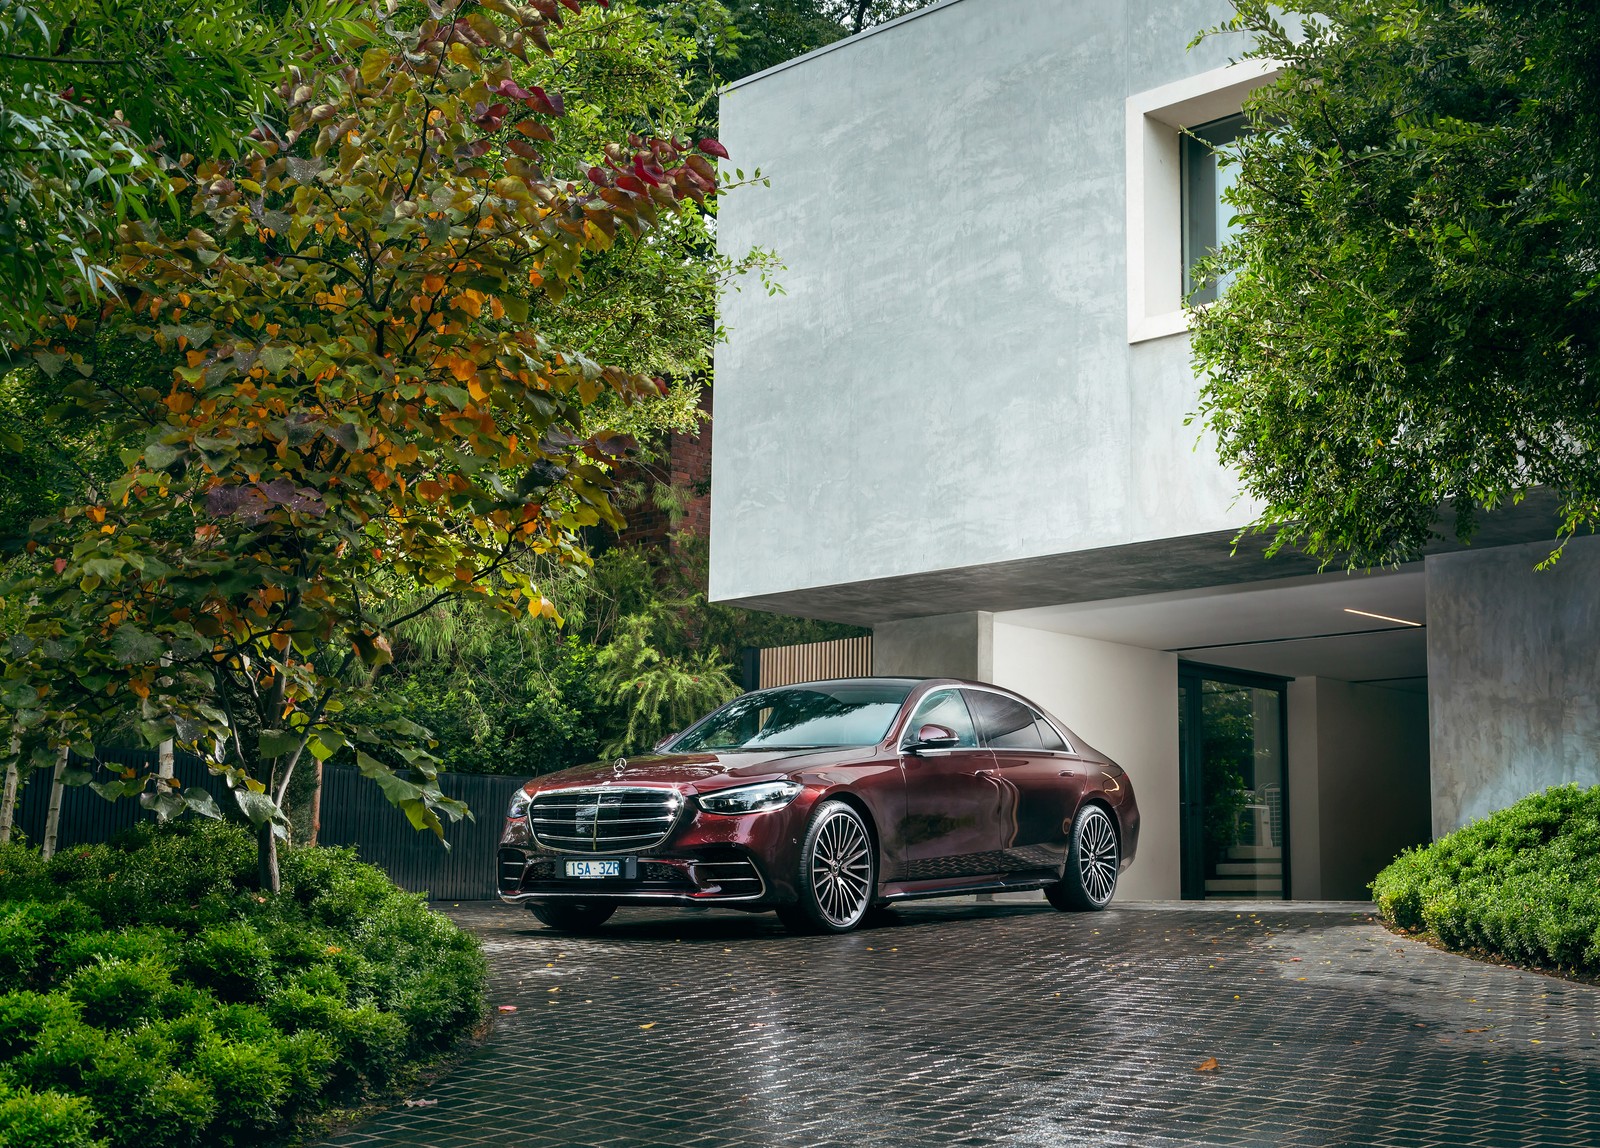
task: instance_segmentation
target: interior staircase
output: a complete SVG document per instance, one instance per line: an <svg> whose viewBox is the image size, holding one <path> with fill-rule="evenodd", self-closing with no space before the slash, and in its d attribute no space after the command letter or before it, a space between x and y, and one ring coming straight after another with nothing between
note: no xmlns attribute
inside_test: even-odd
<svg viewBox="0 0 1600 1148"><path fill-rule="evenodd" d="M1283 888L1283 871L1282 850L1281 846L1259 845L1236 845L1229 848L1227 861L1217 863L1215 876L1205 881L1205 894L1208 899L1226 899L1254 896L1282 897Z"/></svg>

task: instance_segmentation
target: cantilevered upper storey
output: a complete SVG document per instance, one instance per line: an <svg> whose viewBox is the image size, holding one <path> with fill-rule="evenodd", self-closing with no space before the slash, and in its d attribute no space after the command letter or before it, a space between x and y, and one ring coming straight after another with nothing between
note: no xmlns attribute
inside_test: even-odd
<svg viewBox="0 0 1600 1148"><path fill-rule="evenodd" d="M731 341L717 352L711 589L715 598L867 622L960 609L1004 609L1088 597L1238 580L1227 539L1252 513L1188 416L1197 396L1182 319L1182 205L1178 127L1228 116L1263 72L1258 66L1223 70L1244 45L1235 36L1188 43L1229 14L1222 0L946 0L919 13L741 82L722 97L722 137L739 167L771 180L728 196L718 224L724 251L773 248L784 264L780 297L748 284L722 306Z"/></svg>

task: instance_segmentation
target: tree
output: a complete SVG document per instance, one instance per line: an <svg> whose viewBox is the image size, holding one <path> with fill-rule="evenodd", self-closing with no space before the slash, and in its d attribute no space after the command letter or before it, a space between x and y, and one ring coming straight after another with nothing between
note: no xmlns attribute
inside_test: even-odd
<svg viewBox="0 0 1600 1148"><path fill-rule="evenodd" d="M632 447L625 435L585 427L584 412L607 394L626 404L659 395L659 382L553 343L528 321L579 281L584 256L646 232L716 193L715 143L632 136L571 179L553 174L540 147L558 150L563 97L517 78L522 64L592 18L579 0L521 5L436 2L420 25L361 20L277 89L270 116L237 145L238 159L207 160L163 173L191 212L181 228L131 220L120 228L114 268L124 300L54 312L31 356L78 409L134 427L140 437L110 489L45 525L32 543L43 566L8 592L27 606L7 649L1 699L12 712L23 762L44 764L62 743L90 756L95 732L131 699L147 745L175 736L224 774L259 836L261 886L275 890L284 796L299 763L346 751L419 829L466 812L439 792L428 732L395 712L349 718L406 623L457 600L513 616L553 616L555 608L532 578L538 563L582 561L576 531L615 518L606 466ZM206 795L141 775L96 783L105 796L139 796L159 813L217 812ZM101 369L99 350L131 337L151 344L170 366L161 382Z"/></svg>
<svg viewBox="0 0 1600 1148"><path fill-rule="evenodd" d="M1292 6L1304 32L1289 33L1266 2L1237 0L1230 28L1252 36L1251 57L1284 61L1283 73L1249 102L1252 131L1239 146L1232 203L1240 228L1209 266L1210 273L1235 277L1218 304L1193 311L1193 355L1204 382L1200 413L1250 494L1264 505L1258 526L1274 533L1272 549L1288 544L1352 566L1404 562L1448 528L1467 541L1482 511L1520 501L1535 485L1548 488L1560 508L1551 525L1560 541L1600 521L1600 220L1595 179L1600 170L1600 8L1580 0L1490 0L1466 5L1438 0L1333 0Z"/></svg>
<svg viewBox="0 0 1600 1148"><path fill-rule="evenodd" d="M147 178L161 152L206 154L233 146L237 119L261 110L272 84L326 35L337 34L361 5L350 0L224 0L201 5L172 0L0 0L0 218L0 333L20 325L47 299L61 300L69 289L96 295L112 288L112 272L105 262L112 235L108 221L148 212L147 200L162 193L158 183Z"/></svg>

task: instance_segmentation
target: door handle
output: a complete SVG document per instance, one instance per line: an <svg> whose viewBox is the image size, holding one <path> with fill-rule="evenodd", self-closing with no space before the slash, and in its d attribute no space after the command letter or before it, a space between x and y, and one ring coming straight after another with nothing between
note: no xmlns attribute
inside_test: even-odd
<svg viewBox="0 0 1600 1148"><path fill-rule="evenodd" d="M991 776L998 772L996 769L979 769L974 771L974 776L979 777L984 777Z"/></svg>

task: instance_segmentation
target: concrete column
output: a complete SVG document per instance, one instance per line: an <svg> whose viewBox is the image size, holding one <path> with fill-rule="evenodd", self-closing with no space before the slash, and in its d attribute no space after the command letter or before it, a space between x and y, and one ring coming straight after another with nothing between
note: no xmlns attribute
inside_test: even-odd
<svg viewBox="0 0 1600 1148"><path fill-rule="evenodd" d="M1432 556L1426 560L1431 761L1432 828L1435 838L1551 785L1574 782L1588 787L1600 783L1600 537L1574 538L1552 570L1535 570L1550 548L1542 543Z"/></svg>
<svg viewBox="0 0 1600 1148"><path fill-rule="evenodd" d="M1290 681L1287 692L1289 869L1290 894L1294 899L1315 900L1323 898L1318 767L1319 761L1318 678L1304 677Z"/></svg>
<svg viewBox="0 0 1600 1148"><path fill-rule="evenodd" d="M994 657L993 632L993 614L986 612L971 612L887 622L873 628L873 673L880 676L953 677L987 682L993 680Z"/></svg>

